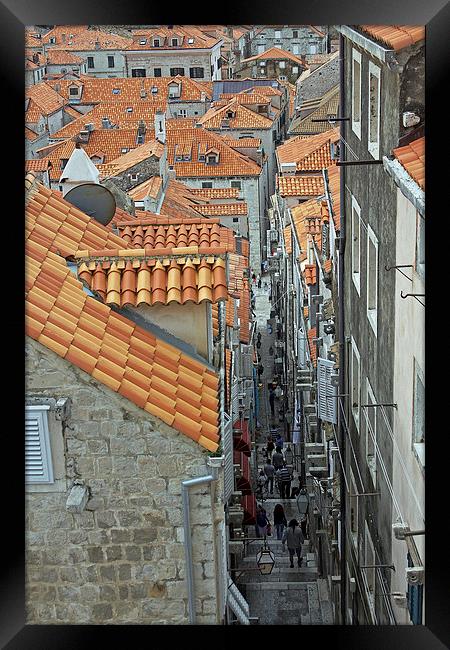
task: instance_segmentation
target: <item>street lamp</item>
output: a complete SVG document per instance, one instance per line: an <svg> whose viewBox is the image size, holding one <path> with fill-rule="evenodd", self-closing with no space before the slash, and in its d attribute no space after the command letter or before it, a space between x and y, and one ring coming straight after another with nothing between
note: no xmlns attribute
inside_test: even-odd
<svg viewBox="0 0 450 650"><path fill-rule="evenodd" d="M275 559L273 554L269 547L268 547L266 539L264 539L264 545L258 553L256 557L257 566L259 570L262 575L266 575L271 574L273 568L275 563Z"/></svg>

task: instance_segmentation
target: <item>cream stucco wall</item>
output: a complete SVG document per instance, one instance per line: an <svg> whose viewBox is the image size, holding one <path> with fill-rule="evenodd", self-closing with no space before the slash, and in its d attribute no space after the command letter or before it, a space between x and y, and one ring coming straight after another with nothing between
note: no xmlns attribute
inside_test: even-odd
<svg viewBox="0 0 450 650"><path fill-rule="evenodd" d="M411 278L412 283L398 271L389 271L396 274L395 301L395 354L394 377L394 402L398 405L394 417L394 433L395 437L393 471L393 490L403 517L411 530L420 530L425 528L424 515L424 505L425 483L424 471L413 448L412 438L413 417L415 360L425 374L425 308L412 297L401 299L401 292L424 294L424 283L413 267L401 270ZM416 250L416 228L417 214L415 208L398 189L397 194L397 214L396 265L415 264ZM407 564L407 547L405 541L398 541L393 536L392 547L392 559L396 569L392 574L392 591L407 592L407 585L405 571ZM410 622L408 610L399 608L394 605L397 619L400 624ZM423 563L425 562L424 545L424 536L415 536L414 539ZM397 514L393 507L393 517L395 522Z"/></svg>

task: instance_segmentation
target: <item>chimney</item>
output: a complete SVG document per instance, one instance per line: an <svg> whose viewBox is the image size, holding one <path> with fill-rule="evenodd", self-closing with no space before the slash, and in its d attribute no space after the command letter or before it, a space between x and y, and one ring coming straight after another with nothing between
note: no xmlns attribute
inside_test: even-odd
<svg viewBox="0 0 450 650"><path fill-rule="evenodd" d="M64 32L62 35L61 33L62 43L64 43L66 42L66 35Z"/></svg>
<svg viewBox="0 0 450 650"><path fill-rule="evenodd" d="M144 87L144 85L140 90L140 97L144 99L145 98L147 97L147 93Z"/></svg>
<svg viewBox="0 0 450 650"><path fill-rule="evenodd" d="M89 132L94 130L94 123L88 123L84 125L84 129Z"/></svg>
<svg viewBox="0 0 450 650"><path fill-rule="evenodd" d="M109 119L110 118L102 118L102 128L106 129L110 129L111 127L111 123Z"/></svg>
<svg viewBox="0 0 450 650"><path fill-rule="evenodd" d="M90 132L89 130L83 130L79 132L77 141L76 146L78 143L78 147L80 142L84 143L88 143L89 142Z"/></svg>
<svg viewBox="0 0 450 650"><path fill-rule="evenodd" d="M96 40L95 43L95 50L100 50L101 48L100 49L100 44L99 40Z"/></svg>
<svg viewBox="0 0 450 650"><path fill-rule="evenodd" d="M155 138L163 144L165 144L166 138L166 132L165 113L162 111L155 111Z"/></svg>
<svg viewBox="0 0 450 650"><path fill-rule="evenodd" d="M205 91L201 91L201 102L204 103L206 102L206 93Z"/></svg>

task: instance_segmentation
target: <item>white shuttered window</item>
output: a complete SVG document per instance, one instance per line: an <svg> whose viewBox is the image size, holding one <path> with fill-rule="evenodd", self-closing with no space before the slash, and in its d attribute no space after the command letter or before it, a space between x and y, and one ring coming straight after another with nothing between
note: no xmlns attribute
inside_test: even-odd
<svg viewBox="0 0 450 650"><path fill-rule="evenodd" d="M48 413L49 407L45 405L38 406L26 406L25 413L25 483L54 484L54 479L49 435L48 418Z"/></svg>
<svg viewBox="0 0 450 650"><path fill-rule="evenodd" d="M317 363L318 391L318 415L321 420L337 424L337 414L336 401L337 389L331 383L331 377L334 367L334 362L323 358L318 358Z"/></svg>

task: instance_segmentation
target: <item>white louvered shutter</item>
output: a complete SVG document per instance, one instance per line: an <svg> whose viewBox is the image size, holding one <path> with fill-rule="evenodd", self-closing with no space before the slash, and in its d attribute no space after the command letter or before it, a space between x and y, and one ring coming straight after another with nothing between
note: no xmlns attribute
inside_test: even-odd
<svg viewBox="0 0 450 650"><path fill-rule="evenodd" d="M225 420L223 446L225 459L224 468L224 501L227 502L229 498L234 491L234 475L233 452L233 439L231 418L225 413Z"/></svg>
<svg viewBox="0 0 450 650"><path fill-rule="evenodd" d="M337 414L336 401L337 389L331 383L331 376L334 366L334 362L326 359L318 358L317 362L318 402L318 417L323 421L337 424Z"/></svg>
<svg viewBox="0 0 450 650"><path fill-rule="evenodd" d="M231 417L234 422L239 414L239 383L237 379L233 377L231 388Z"/></svg>
<svg viewBox="0 0 450 650"><path fill-rule="evenodd" d="M25 479L27 483L42 483L46 484L54 482L49 434L48 423L48 407L44 406L27 406L25 410Z"/></svg>

